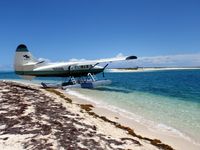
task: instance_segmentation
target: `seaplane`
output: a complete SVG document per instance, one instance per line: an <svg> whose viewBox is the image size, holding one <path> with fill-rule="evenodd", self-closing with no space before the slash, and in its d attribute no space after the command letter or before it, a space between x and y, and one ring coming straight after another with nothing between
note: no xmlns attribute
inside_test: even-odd
<svg viewBox="0 0 200 150"><path fill-rule="evenodd" d="M66 81L59 84L46 83L42 82L41 85L45 88L53 87L56 88L58 87L64 89L72 87L89 88L94 88L103 85L111 84L111 80L104 79L100 80L97 80L95 76L96 74L103 73L103 78L104 76L104 71L107 66L112 62L119 61L127 61L135 59L137 59L137 56L118 57L112 58L102 59L96 60L74 61L63 62L55 63L49 62L43 61L45 60L40 61L32 56L32 55L29 51L26 45L22 44L20 44L16 49L14 64L15 73L21 77L28 80L31 80L36 77L61 77L69 79L66 83ZM104 66L100 66L103 62Z"/></svg>

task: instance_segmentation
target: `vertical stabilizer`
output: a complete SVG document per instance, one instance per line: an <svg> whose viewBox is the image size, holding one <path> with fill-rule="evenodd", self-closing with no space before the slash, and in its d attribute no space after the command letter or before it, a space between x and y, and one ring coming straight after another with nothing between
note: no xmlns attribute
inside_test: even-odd
<svg viewBox="0 0 200 150"><path fill-rule="evenodd" d="M16 51L14 63L14 66L16 74L23 75L25 75L25 72L30 71L32 71L34 69L35 65L38 62L36 61L35 61L31 54L28 50L26 46L27 45L21 44L17 47Z"/></svg>

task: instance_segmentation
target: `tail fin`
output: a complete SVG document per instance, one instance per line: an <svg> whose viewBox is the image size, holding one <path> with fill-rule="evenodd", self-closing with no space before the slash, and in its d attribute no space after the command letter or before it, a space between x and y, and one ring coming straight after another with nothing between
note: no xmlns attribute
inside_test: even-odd
<svg viewBox="0 0 200 150"><path fill-rule="evenodd" d="M16 51L14 65L15 70L16 74L21 75L26 75L25 72L30 71L32 71L34 69L35 65L38 62L36 61L35 61L31 54L28 50L26 46L27 45L21 44L17 47Z"/></svg>

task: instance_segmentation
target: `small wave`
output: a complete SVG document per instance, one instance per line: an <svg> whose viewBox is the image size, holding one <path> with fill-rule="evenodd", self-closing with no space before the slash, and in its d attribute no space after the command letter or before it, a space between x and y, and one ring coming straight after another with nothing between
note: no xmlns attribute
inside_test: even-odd
<svg viewBox="0 0 200 150"><path fill-rule="evenodd" d="M76 91L69 89L67 89L65 90L67 94L72 95L78 98L91 102L97 104L101 104L91 98L87 96Z"/></svg>

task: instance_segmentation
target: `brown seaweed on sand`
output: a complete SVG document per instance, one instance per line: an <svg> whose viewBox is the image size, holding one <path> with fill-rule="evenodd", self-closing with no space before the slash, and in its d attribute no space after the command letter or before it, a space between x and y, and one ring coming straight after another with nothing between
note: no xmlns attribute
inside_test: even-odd
<svg viewBox="0 0 200 150"><path fill-rule="evenodd" d="M145 137L142 136L135 133L134 130L129 127L124 126L114 121L112 121L108 119L104 116L100 116L97 114L91 111L94 106L90 104L80 104L81 109L85 110L88 114L96 118L99 118L106 122L108 122L112 124L116 127L126 131L129 133L127 134L133 135L131 136L136 137L140 139L148 141L153 145L159 148L160 149L168 150L172 150L174 149L170 146L161 142L160 140L156 139L152 139ZM65 95L58 91L54 89L51 89L51 91L48 91L54 93L61 96L61 97L65 99L66 98ZM140 145L142 144L138 141L132 139L136 144ZM73 101L69 102L72 103L72 102ZM125 139L124 137L123 139Z"/></svg>
<svg viewBox="0 0 200 150"><path fill-rule="evenodd" d="M55 97L51 97L47 95L41 90L36 89L32 87L16 83L8 82L0 82L1 89L0 92L0 126L1 124L0 133L0 143L2 143L1 140L8 143L11 137L19 135L23 140L19 141L22 145L24 149L62 149L60 148L69 149L123 149L123 145L128 141L130 142L130 140L124 140L111 137L106 135L99 132L96 126L87 123L80 120L85 120L80 115L67 110L62 104L55 101ZM68 103L72 103L72 101L59 91L48 89L48 91L57 95ZM81 109L91 113L92 107L91 105L80 105ZM137 146L141 146L137 142L132 140L131 142ZM99 115L94 115L97 117Z"/></svg>

